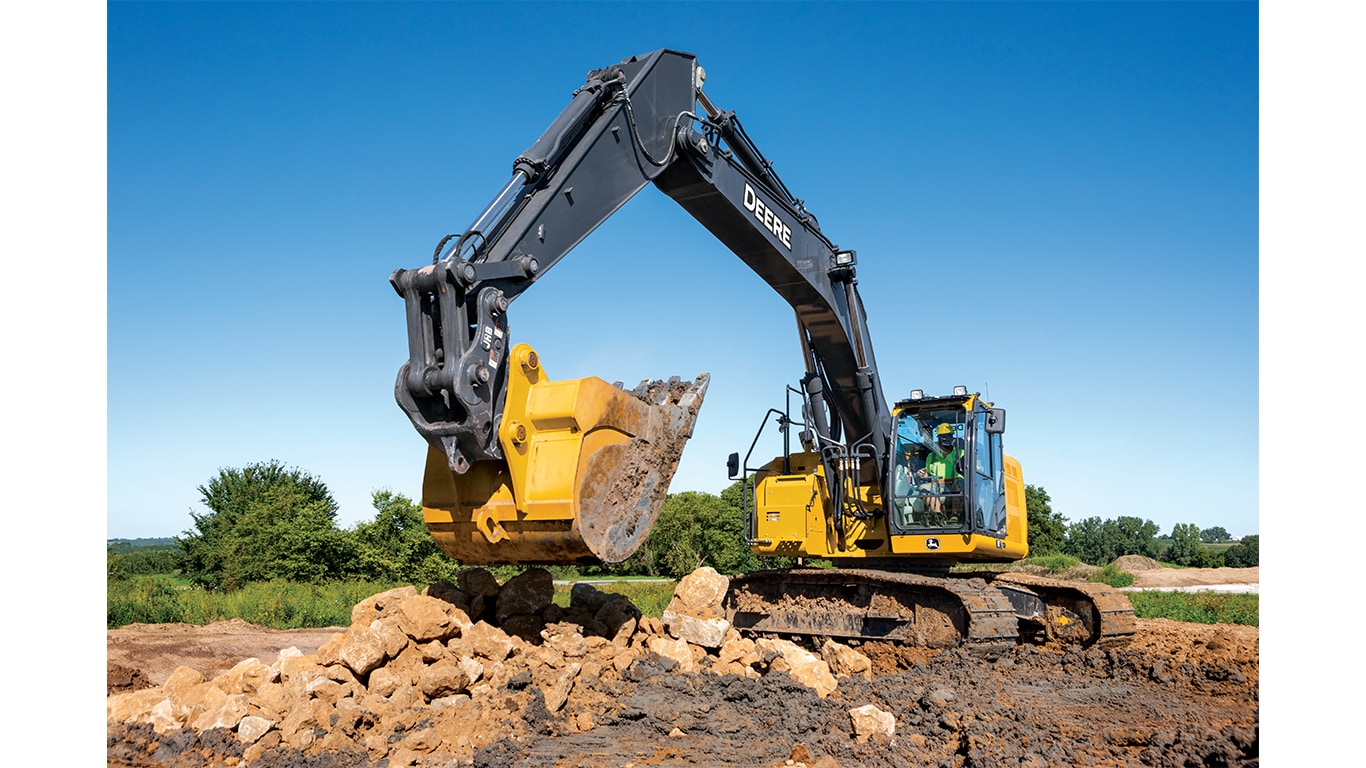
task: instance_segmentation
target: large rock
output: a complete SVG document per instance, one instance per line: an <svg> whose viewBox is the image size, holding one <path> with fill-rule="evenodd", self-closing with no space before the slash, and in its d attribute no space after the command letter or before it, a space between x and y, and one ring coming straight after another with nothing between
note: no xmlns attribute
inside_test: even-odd
<svg viewBox="0 0 1366 768"><path fill-rule="evenodd" d="M202 672L189 666L181 665L172 672L162 686L162 690L168 695L173 695L189 687L206 682L207 678Z"/></svg>
<svg viewBox="0 0 1366 768"><path fill-rule="evenodd" d="M895 719L893 715L870 704L849 710L850 717L855 735L859 742L866 742L871 736L880 734L888 738L893 736L895 729Z"/></svg>
<svg viewBox="0 0 1366 768"><path fill-rule="evenodd" d="M245 693L254 693L262 684L278 681L280 674L279 668L266 665L257 658L247 658L214 679L214 684L228 694Z"/></svg>
<svg viewBox="0 0 1366 768"><path fill-rule="evenodd" d="M662 621L667 631L674 637L704 648L715 649L722 647L731 623L721 618L703 619L666 609L662 616Z"/></svg>
<svg viewBox="0 0 1366 768"><path fill-rule="evenodd" d="M505 659L512 653L515 641L500 629L485 622L479 621L463 632L462 639L468 642L474 653L493 662L499 662Z"/></svg>
<svg viewBox="0 0 1366 768"><path fill-rule="evenodd" d="M206 711L191 723L191 727L198 731L204 731L216 728L230 729L236 729L243 718L247 716L249 705L249 698L246 694L238 693L228 696L222 704Z"/></svg>
<svg viewBox="0 0 1366 768"><path fill-rule="evenodd" d="M368 678L367 687L368 692L378 696L388 697L406 682L402 675L386 666L374 670Z"/></svg>
<svg viewBox="0 0 1366 768"><path fill-rule="evenodd" d="M252 698L252 703L256 709L256 714L277 721L286 712L301 698L298 692L280 683L268 683L259 687Z"/></svg>
<svg viewBox="0 0 1366 768"><path fill-rule="evenodd" d="M681 579L674 591L674 596L665 610L680 615L689 616L701 619L718 619L723 617L723 601L729 586L729 577L721 574L711 567L702 567Z"/></svg>
<svg viewBox="0 0 1366 768"><path fill-rule="evenodd" d="M260 716L251 715L242 718L237 729L238 739L245 744L251 744L256 742L274 727L276 721Z"/></svg>
<svg viewBox="0 0 1366 768"><path fill-rule="evenodd" d="M736 663L747 667L760 662L760 658L755 651L755 642L751 639L740 637L737 632L728 633L727 638L719 650L716 661L721 664Z"/></svg>
<svg viewBox="0 0 1366 768"><path fill-rule="evenodd" d="M422 595L432 597L450 603L468 614L469 610L468 597L456 586L447 581L438 581L431 584L421 592Z"/></svg>
<svg viewBox="0 0 1366 768"><path fill-rule="evenodd" d="M534 613L528 614L516 614L505 617L501 623L501 627L505 633L514 638L518 638L528 643L537 643L541 639L540 634L545 627L545 623L541 616Z"/></svg>
<svg viewBox="0 0 1366 768"><path fill-rule="evenodd" d="M624 596L617 599L610 599L604 602L594 615L595 621L603 627L603 636L619 647L626 647L635 633L642 615L639 609Z"/></svg>
<svg viewBox="0 0 1366 768"><path fill-rule="evenodd" d="M351 618L353 625L368 626L375 620L385 617L399 603L406 599L417 595L417 590L412 585L393 589L373 595L357 603L352 609Z"/></svg>
<svg viewBox="0 0 1366 768"><path fill-rule="evenodd" d="M849 646L827 639L821 647L821 656L828 664L832 673L838 676L860 676L871 680L871 660L863 653Z"/></svg>
<svg viewBox="0 0 1366 768"><path fill-rule="evenodd" d="M827 663L818 657L793 643L778 639L761 638L755 641L755 651L763 659L767 661L774 670L786 671L794 680L813 689L821 698L825 698L837 688L838 684ZM781 665L776 661L781 658Z"/></svg>
<svg viewBox="0 0 1366 768"><path fill-rule="evenodd" d="M572 585L570 592L570 609L582 609L590 614L594 614L603 607L609 598L609 594L597 589L594 585L583 582L579 582Z"/></svg>
<svg viewBox="0 0 1366 768"><path fill-rule="evenodd" d="M465 671L469 680L467 687L476 683L485 676L485 668L483 664L476 659L468 656L462 656L455 661Z"/></svg>
<svg viewBox="0 0 1366 768"><path fill-rule="evenodd" d="M159 733L163 734L183 727L183 723L173 715L173 704L160 688L150 688L128 693L111 695L107 699L107 720L111 723L145 723L150 725Z"/></svg>
<svg viewBox="0 0 1366 768"><path fill-rule="evenodd" d="M465 692L470 682L469 675L461 665L453 661L442 661L434 664L423 670L419 679L419 685L422 692L429 700Z"/></svg>
<svg viewBox="0 0 1366 768"><path fill-rule="evenodd" d="M415 595L399 603L396 609L396 626L406 635L416 642L423 643L435 640L444 640L459 634L462 628L471 624L469 618L459 609L450 603L433 597Z"/></svg>
<svg viewBox="0 0 1366 768"><path fill-rule="evenodd" d="M325 666L342 663L356 674L362 676L366 675L381 665L387 657L387 645L385 636L379 631L368 626L363 627L354 625L350 629L335 636L320 647L316 655L317 662Z"/></svg>
<svg viewBox="0 0 1366 768"><path fill-rule="evenodd" d="M545 682L538 685L543 695L546 709L553 714L563 707L574 685L581 667L580 663L571 663L565 667L555 671Z"/></svg>
<svg viewBox="0 0 1366 768"><path fill-rule="evenodd" d="M294 656L281 659L278 663L281 682L289 685L298 687L307 684L308 680L325 675L324 666L319 663L319 656L315 654ZM329 650L329 654L341 644L343 633L337 633L328 643L335 641L338 645ZM323 653L321 646L318 653Z"/></svg>
<svg viewBox="0 0 1366 768"><path fill-rule="evenodd" d="M496 617L499 624L505 624L509 617L538 614L552 604L554 593L553 577L547 570L540 568L532 568L514 577L503 584L497 598Z"/></svg>
<svg viewBox="0 0 1366 768"><path fill-rule="evenodd" d="M475 568L460 572L457 576L457 585L468 601L468 615L475 620L494 620L493 611L501 588L491 572L482 568Z"/></svg>
<svg viewBox="0 0 1366 768"><path fill-rule="evenodd" d="M686 641L659 636L650 636L645 645L649 652L670 660L675 663L681 672L696 672L698 667L693 655Z"/></svg>

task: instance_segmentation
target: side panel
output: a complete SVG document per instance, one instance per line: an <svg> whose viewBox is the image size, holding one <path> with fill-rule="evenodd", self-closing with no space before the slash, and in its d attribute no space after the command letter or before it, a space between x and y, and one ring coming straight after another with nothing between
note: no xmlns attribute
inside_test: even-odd
<svg viewBox="0 0 1366 768"><path fill-rule="evenodd" d="M882 509L880 490L869 486L851 489L862 501L866 508L878 512L870 519L844 515L840 531L835 524L823 466L815 453L796 453L791 456L789 473L782 473L783 461L777 458L756 474L755 498L756 518L756 539L750 549L759 556L814 557L835 559L885 557L891 554Z"/></svg>
<svg viewBox="0 0 1366 768"><path fill-rule="evenodd" d="M1007 540L1012 546L1012 551L1020 551L1020 558L1028 556L1028 527L1025 489L1020 462L1010 455L1004 456L1006 506L1007 514Z"/></svg>

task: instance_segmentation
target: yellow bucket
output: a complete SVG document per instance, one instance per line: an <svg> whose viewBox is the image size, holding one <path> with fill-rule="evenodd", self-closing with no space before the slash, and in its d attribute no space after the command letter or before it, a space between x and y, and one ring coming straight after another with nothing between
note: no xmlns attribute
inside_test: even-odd
<svg viewBox="0 0 1366 768"><path fill-rule="evenodd" d="M464 564L556 565L614 563L627 559L643 542L655 522L710 381L707 373L691 381L645 381L631 392L594 377L557 381L548 380L533 348L518 343L511 354L506 398L498 435L505 459L475 462L464 475L453 473L443 452L430 448L423 483L423 517L432 536L445 553Z"/></svg>

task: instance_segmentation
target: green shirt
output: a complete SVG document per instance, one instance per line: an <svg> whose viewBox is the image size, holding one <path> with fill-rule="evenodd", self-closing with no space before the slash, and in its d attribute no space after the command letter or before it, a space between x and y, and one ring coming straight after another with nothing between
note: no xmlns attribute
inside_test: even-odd
<svg viewBox="0 0 1366 768"><path fill-rule="evenodd" d="M956 470L956 463L962 453L960 449L956 447L945 454L932 451L926 461L925 468L931 480L941 482L947 480L957 479L959 476Z"/></svg>

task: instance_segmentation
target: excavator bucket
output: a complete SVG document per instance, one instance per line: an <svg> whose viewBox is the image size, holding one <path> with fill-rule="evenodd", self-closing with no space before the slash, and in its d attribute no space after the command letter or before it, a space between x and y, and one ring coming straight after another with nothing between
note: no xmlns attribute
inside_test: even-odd
<svg viewBox="0 0 1366 768"><path fill-rule="evenodd" d="M710 381L707 373L692 381L645 381L632 392L594 377L551 382L545 374L535 350L519 343L511 353L506 398L498 434L504 459L477 461L464 474L453 473L443 452L429 449L423 486L424 519L432 536L445 553L464 564L556 565L614 563L627 559L643 542L655 522Z"/></svg>

